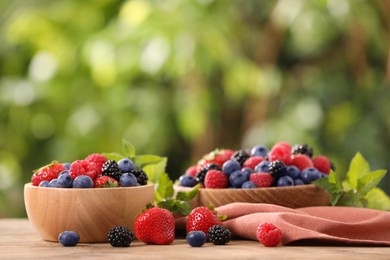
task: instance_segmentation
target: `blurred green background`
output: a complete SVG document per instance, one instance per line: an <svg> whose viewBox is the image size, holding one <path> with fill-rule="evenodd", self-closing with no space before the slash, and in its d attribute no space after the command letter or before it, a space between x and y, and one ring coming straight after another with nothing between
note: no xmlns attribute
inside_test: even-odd
<svg viewBox="0 0 390 260"><path fill-rule="evenodd" d="M351 159L357 151L361 152L374 169L390 168L390 102L389 69L390 1L336 0L285 0L273 1L173 0L161 1L57 0L2 1L0 7L0 217L24 217L23 184L30 181L32 170L55 160L68 162L85 157L92 152L120 152L123 138L132 143L140 154L150 153L169 157L167 172L173 180L204 154L216 148L249 148L257 144L271 145L278 141L287 141L293 144L306 142L315 148L315 154L327 154L337 166L337 171L346 172ZM379 185L390 194L390 176Z"/></svg>

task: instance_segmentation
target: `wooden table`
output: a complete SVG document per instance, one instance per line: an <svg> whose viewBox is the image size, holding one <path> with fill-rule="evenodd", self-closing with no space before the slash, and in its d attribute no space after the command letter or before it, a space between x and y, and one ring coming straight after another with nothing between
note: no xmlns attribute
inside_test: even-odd
<svg viewBox="0 0 390 260"><path fill-rule="evenodd" d="M330 247L324 246L282 246L271 248L264 247L259 242L243 240L233 240L229 244L222 246L216 246L209 243L200 248L193 248L188 245L184 239L176 239L172 245L163 246L155 245L147 245L138 241L134 241L129 248L113 248L107 243L103 243L91 244L81 243L74 247L63 247L59 243L43 241L35 231L27 219L0 219L0 259L38 259L59 258L64 259L68 258L77 259L146 259L253 259L365 259L390 259L390 247L339 247L334 246Z"/></svg>

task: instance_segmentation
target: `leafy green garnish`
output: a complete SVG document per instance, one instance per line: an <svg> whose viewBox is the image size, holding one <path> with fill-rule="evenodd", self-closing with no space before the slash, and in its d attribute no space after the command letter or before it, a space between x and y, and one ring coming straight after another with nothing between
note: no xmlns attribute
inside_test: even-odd
<svg viewBox="0 0 390 260"><path fill-rule="evenodd" d="M148 181L155 184L155 202L158 207L165 208L174 213L179 213L183 215L188 215L192 209L188 202L195 197L200 187L196 186L191 190L187 192L178 192L175 194L173 183L165 171L167 164L167 159L168 158L150 154L142 155L137 155L135 147L127 141L123 139L122 144L122 153L102 153L108 159L118 161L124 158L130 158L134 163L136 168L141 169L148 175Z"/></svg>
<svg viewBox="0 0 390 260"><path fill-rule="evenodd" d="M314 182L318 186L326 190L331 195L331 205L336 206L341 206L364 207L386 210L390 210L390 199L388 195L379 188L376 187L387 173L385 169L371 171L369 164L362 155L358 152L351 161L348 172L343 180L341 175L331 171L328 177L320 179Z"/></svg>

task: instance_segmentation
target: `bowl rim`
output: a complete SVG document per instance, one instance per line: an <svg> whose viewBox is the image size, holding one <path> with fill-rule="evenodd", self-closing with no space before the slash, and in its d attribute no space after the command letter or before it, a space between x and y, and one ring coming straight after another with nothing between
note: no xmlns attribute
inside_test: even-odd
<svg viewBox="0 0 390 260"><path fill-rule="evenodd" d="M132 190L148 188L155 185L154 184L154 183L149 182L145 185L134 186L126 187L122 187L120 186L116 187L96 188L63 188L49 187L45 187L35 186L30 182L24 184L24 188L27 189L32 189L47 190L66 191L72 192L79 191L91 191L106 190L104 191L111 190L119 190L117 191L123 190L127 190L132 189Z"/></svg>
<svg viewBox="0 0 390 260"><path fill-rule="evenodd" d="M313 189L317 189L324 190L314 184L303 184L305 185L286 186L278 187L272 186L274 187L266 187L246 188L201 188L200 187L199 192L215 192L219 191L228 192L239 192L244 191L246 192L251 191L255 192L262 191L267 191L278 190L276 191L285 190L302 190ZM188 191L194 188L195 187L186 187L175 184L174 187L180 189L184 190L188 190Z"/></svg>

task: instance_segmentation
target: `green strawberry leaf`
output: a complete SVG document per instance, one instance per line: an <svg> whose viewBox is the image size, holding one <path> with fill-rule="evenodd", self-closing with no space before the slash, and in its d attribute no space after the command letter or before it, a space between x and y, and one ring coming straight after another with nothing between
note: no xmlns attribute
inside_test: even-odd
<svg viewBox="0 0 390 260"><path fill-rule="evenodd" d="M142 167L143 171L147 174L149 181L155 183L159 180L160 175L164 173L167 163L167 158L164 157L160 157L160 159L154 163L152 164L147 164Z"/></svg>
<svg viewBox="0 0 390 260"><path fill-rule="evenodd" d="M386 174L386 170L375 170L377 171L370 172L357 180L357 186L356 188L358 192L361 196L365 196L368 192L377 186Z"/></svg>
<svg viewBox="0 0 390 260"><path fill-rule="evenodd" d="M134 146L124 139L122 141L122 152L125 158L126 157L130 159L132 159L134 158L136 154L136 150Z"/></svg>
<svg viewBox="0 0 390 260"><path fill-rule="evenodd" d="M177 193L176 198L176 199L184 201L188 201L194 198L197 194L199 190L200 186L200 184L197 184L192 190L185 192L181 192L181 191Z"/></svg>
<svg viewBox="0 0 390 260"><path fill-rule="evenodd" d="M161 208L164 208L170 211L174 214L175 214L179 213L183 215L187 215L191 212L192 208L191 207L187 202L174 199L164 199L164 200L157 203L157 206Z"/></svg>
<svg viewBox="0 0 390 260"><path fill-rule="evenodd" d="M369 208L381 210L390 211L390 198L382 189L378 188L374 188L366 194L365 199L366 199L368 203L367 207Z"/></svg>
<svg viewBox="0 0 390 260"><path fill-rule="evenodd" d="M164 200L164 199L171 198L174 194L173 182L170 179L168 175L169 174L163 173L159 175L159 178L157 184L156 182L155 193L155 198L157 202L160 202Z"/></svg>
<svg viewBox="0 0 390 260"><path fill-rule="evenodd" d="M370 167L368 163L360 153L358 151L354 157L351 162L350 165L349 170L346 175L347 179L347 183L348 183L350 188L353 189L357 188L358 179L359 179L365 175L370 172Z"/></svg>

